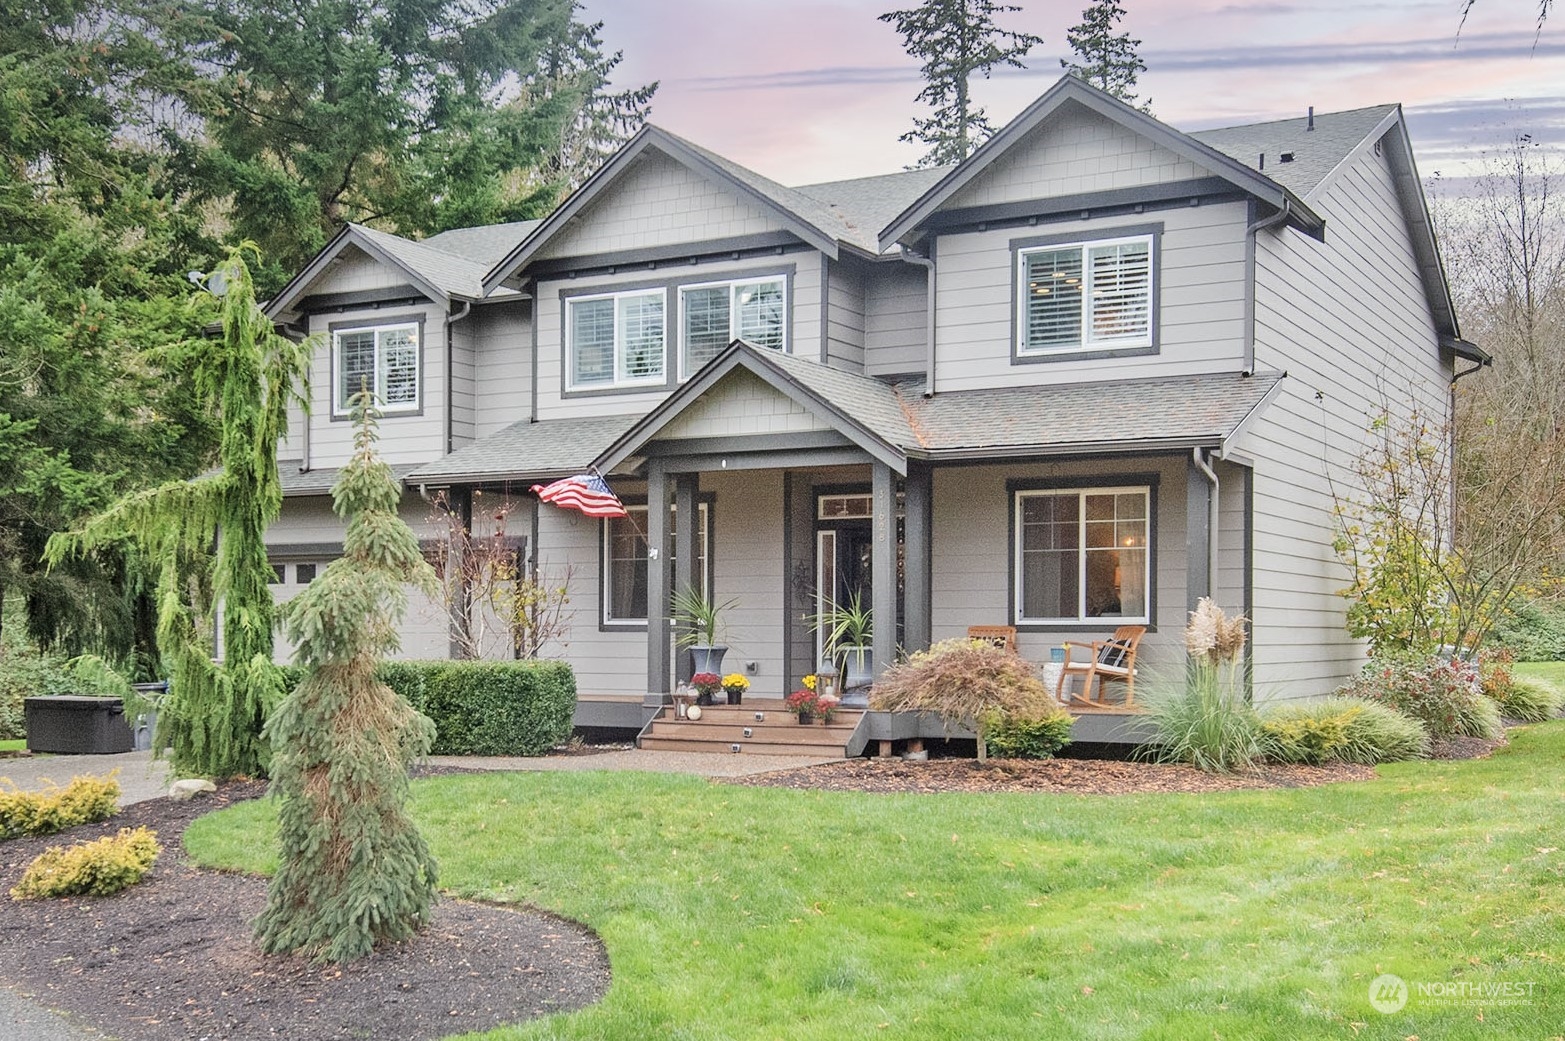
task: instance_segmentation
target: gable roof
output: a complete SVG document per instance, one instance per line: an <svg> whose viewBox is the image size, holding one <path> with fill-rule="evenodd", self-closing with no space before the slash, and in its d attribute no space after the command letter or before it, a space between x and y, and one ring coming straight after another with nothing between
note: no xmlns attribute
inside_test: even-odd
<svg viewBox="0 0 1565 1041"><path fill-rule="evenodd" d="M423 245L444 251L481 265L486 273L540 224L541 219L447 230L422 240Z"/></svg>
<svg viewBox="0 0 1565 1041"><path fill-rule="evenodd" d="M917 229L938 208L1064 106L1072 103L1117 123L1204 168L1278 210L1288 212L1290 224L1311 235L1323 235L1324 222L1291 190L1209 145L1179 131L1072 75L1065 76L942 178L886 226L877 239L882 251Z"/></svg>
<svg viewBox="0 0 1565 1041"><path fill-rule="evenodd" d="M915 439L893 388L887 383L735 340L729 346L613 442L592 462L595 468L607 472L636 454L664 428L734 370L744 368L798 404L828 419L846 437L872 456L905 473L907 459L898 446Z"/></svg>
<svg viewBox="0 0 1565 1041"><path fill-rule="evenodd" d="M446 232L421 242L349 222L264 308L272 318L287 311L347 248L356 247L377 261L402 271L416 288L430 299L448 306L453 298L474 301L486 298L482 278L490 265L485 255L496 250L500 241L522 233L539 222L525 222Z"/></svg>
<svg viewBox="0 0 1565 1041"><path fill-rule="evenodd" d="M580 473L639 417L628 415L517 422L487 438L461 448L443 458L412 469L404 478L411 485L442 485L456 480L471 481L541 480Z"/></svg>
<svg viewBox="0 0 1565 1041"><path fill-rule="evenodd" d="M846 231L846 241L869 253L882 253L878 240L879 231L950 171L952 167L934 167L852 179L799 186L794 190L827 206Z"/></svg>
<svg viewBox="0 0 1565 1041"><path fill-rule="evenodd" d="M837 256L837 232L841 225L828 208L806 195L783 186L654 125L646 124L610 159L483 276L483 287L492 291L529 261L548 241L612 185L649 148L724 183L777 217L791 232L833 258Z"/></svg>

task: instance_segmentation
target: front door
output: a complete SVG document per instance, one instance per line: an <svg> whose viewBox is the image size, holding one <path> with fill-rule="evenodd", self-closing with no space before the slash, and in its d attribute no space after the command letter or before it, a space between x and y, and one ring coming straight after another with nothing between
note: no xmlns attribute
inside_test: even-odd
<svg viewBox="0 0 1565 1041"><path fill-rule="evenodd" d="M831 612L834 605L846 605L856 597L865 606L872 605L872 528L869 520L839 520L817 531L815 615L817 619L825 619ZM825 641L829 631L829 625L818 624L816 634L816 662L823 660L826 653Z"/></svg>

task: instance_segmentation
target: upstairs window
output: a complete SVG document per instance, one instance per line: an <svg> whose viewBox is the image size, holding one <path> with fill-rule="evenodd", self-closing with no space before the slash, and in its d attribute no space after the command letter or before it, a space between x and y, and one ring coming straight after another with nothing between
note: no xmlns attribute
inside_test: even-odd
<svg viewBox="0 0 1565 1041"><path fill-rule="evenodd" d="M391 414L417 411L420 406L420 329L417 323L373 327L336 329L332 331L335 378L334 416L348 415L350 398L367 388L375 395L377 407L384 413Z"/></svg>
<svg viewBox="0 0 1565 1041"><path fill-rule="evenodd" d="M1018 254L1018 354L1033 355L1076 350L1146 347L1152 345L1153 241L1150 235L1087 243L1043 246L1021 249Z"/></svg>
<svg viewBox="0 0 1565 1041"><path fill-rule="evenodd" d="M681 287L680 292L682 360L682 376L688 377L718 354L735 339L743 339L756 346L781 351L785 349L786 281L781 276L757 280Z"/></svg>
<svg viewBox="0 0 1565 1041"><path fill-rule="evenodd" d="M571 389L590 389L663 384L665 377L665 290L659 289L569 299L567 308L568 360L568 382Z"/></svg>

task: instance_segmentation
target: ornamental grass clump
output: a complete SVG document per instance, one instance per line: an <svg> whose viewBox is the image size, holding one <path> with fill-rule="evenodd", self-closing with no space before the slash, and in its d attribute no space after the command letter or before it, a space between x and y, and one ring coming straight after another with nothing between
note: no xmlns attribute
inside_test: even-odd
<svg viewBox="0 0 1565 1041"><path fill-rule="evenodd" d="M1494 701L1481 693L1479 667L1465 660L1440 657L1407 659L1387 658L1371 660L1359 675L1338 689L1337 694L1367 699L1391 706L1421 722L1431 738L1470 736L1493 740L1502 736L1503 728L1498 707Z"/></svg>
<svg viewBox="0 0 1565 1041"><path fill-rule="evenodd" d="M123 828L117 834L67 847L51 847L31 862L19 882L10 892L16 900L77 895L111 895L139 882L154 864L161 850L154 831L141 827L134 830Z"/></svg>
<svg viewBox="0 0 1565 1041"><path fill-rule="evenodd" d="M0 839L53 834L81 824L103 821L116 814L120 790L114 770L106 777L77 776L63 789L53 785L41 791L21 791L7 779L0 779L9 789L0 790Z"/></svg>
<svg viewBox="0 0 1565 1041"><path fill-rule="evenodd" d="M1565 706L1565 694L1547 682L1529 677L1518 677L1513 670L1514 655L1511 651L1503 649L1496 652L1483 654L1480 659L1480 689L1484 695L1495 702L1503 717L1525 723L1543 722L1558 715Z"/></svg>
<svg viewBox="0 0 1565 1041"><path fill-rule="evenodd" d="M422 558L416 537L397 514L400 492L388 466L375 455L375 417L368 392L354 397L355 453L332 491L335 511L347 519L343 554L281 612L305 675L266 724L273 751L272 793L279 799L280 866L270 885L267 905L255 924L258 942L269 953L301 952L321 960L342 961L367 954L379 943L403 940L427 922L435 896L436 864L408 812L408 765L427 754L435 735L433 724L375 675L379 659L398 648L396 624L406 606L407 583L434 594L436 576Z"/></svg>
<svg viewBox="0 0 1565 1041"><path fill-rule="evenodd" d="M1029 714L1040 717L1054 702L1046 687L1034 674L1031 664L1017 655L986 641L961 638L941 641L888 669L871 690L871 706L878 711L931 713L948 723L973 726L978 735L978 757L982 762L988 755L987 730L996 713L1006 717Z"/></svg>
<svg viewBox="0 0 1565 1041"><path fill-rule="evenodd" d="M1159 761L1188 763L1208 772L1226 773L1250 768L1262 753L1260 723L1243 692L1241 655L1246 641L1246 618L1228 616L1208 598L1201 598L1187 625L1184 638L1190 662L1183 679L1155 683L1145 701L1158 737L1148 752Z"/></svg>
<svg viewBox="0 0 1565 1041"><path fill-rule="evenodd" d="M1359 698L1331 697L1314 702L1287 704L1268 709L1263 715L1262 730L1265 757L1276 762L1316 764L1333 761L1369 765L1420 758L1428 754L1429 738L1420 722L1387 705Z"/></svg>

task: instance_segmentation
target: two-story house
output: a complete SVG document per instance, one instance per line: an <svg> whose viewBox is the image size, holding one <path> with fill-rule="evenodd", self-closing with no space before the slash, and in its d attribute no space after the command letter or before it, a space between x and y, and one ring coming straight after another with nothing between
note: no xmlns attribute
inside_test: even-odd
<svg viewBox="0 0 1565 1041"><path fill-rule="evenodd" d="M787 188L657 127L644 129L546 220L447 232L419 243L350 225L269 306L280 324L321 337L313 366L311 415L295 417L284 452L285 510L268 536L285 596L335 552L342 534L325 493L351 450L345 399L367 379L383 401L382 451L406 486L405 517L425 527L437 489L465 507L475 492L516 503L509 530L543 569L572 565L571 630L555 651L574 666L584 699L660 702L678 678L666 605L671 590L691 581L728 601L729 668L749 669L756 694L781 696L821 659L808 617L857 591L873 609L875 661L986 625L1014 625L1021 654L1040 661L1063 640L1099 639L1120 623L1145 623L1142 663L1178 667L1185 614L1204 595L1253 619L1251 661L1257 698L1320 695L1360 668L1364 647L1344 633L1343 572L1332 551L1332 480L1341 481L1381 387L1444 405L1458 361L1485 358L1460 336L1400 108L1387 106L1188 134L1065 77L959 166ZM530 486L597 467L631 509L626 519L597 521L535 501ZM403 653L421 658L448 654L448 620L435 604L409 616Z"/></svg>

